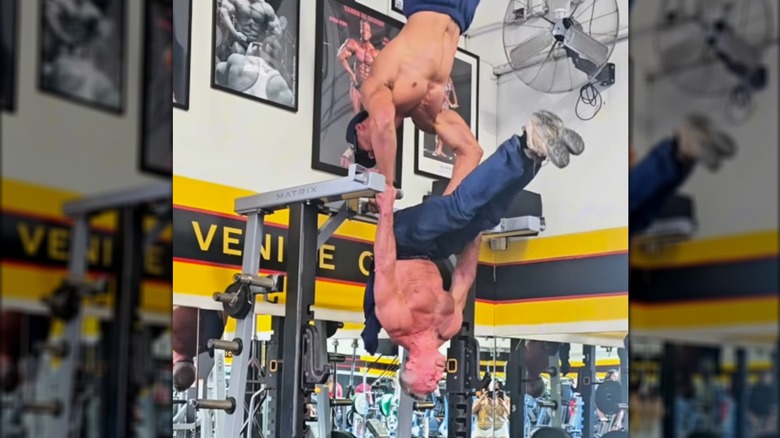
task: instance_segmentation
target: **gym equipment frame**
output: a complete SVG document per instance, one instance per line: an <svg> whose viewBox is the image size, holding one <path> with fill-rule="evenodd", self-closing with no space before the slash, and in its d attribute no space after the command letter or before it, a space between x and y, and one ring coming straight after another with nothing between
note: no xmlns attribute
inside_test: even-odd
<svg viewBox="0 0 780 438"><path fill-rule="evenodd" d="M233 361L227 397L222 400L196 400L196 408L223 410L226 414L224 430L218 435L228 437L241 437L245 420L255 414L244 409L246 395L248 366L251 358L251 340L255 332L255 307L257 294L269 301L268 294L282 291L285 278L279 275L259 276L264 219L267 214L289 207L289 236L286 244L287 262L287 290L284 317L272 317L272 328L274 333L267 352L266 399L266 417L264 422L268 437L303 438L306 432L306 404L315 387L326 382L330 372L330 365L323 359L321 338L325 335L317 327L309 324L315 319L312 309L314 303L318 247L328 239L343 221L350 217L350 211L345 204L334 213L327 204L342 201L355 201L384 192L385 180L381 174L368 172L354 164L348 169L348 175L342 178L239 198L235 202L235 212L246 217L242 261L242 271L224 293L215 293L214 300L221 302L228 315L236 320L236 340L214 342L214 348L233 352ZM318 228L318 214L323 210L332 215L322 227Z"/></svg>
<svg viewBox="0 0 780 438"><path fill-rule="evenodd" d="M23 403L22 411L35 415L48 415L42 423L45 436L66 438L72 434L72 425L80 423L80 418L74 418L73 408L84 314L82 299L106 293L106 281L87 281L87 256L90 232L89 221L95 215L114 210L119 212L118 234L121 239L121 261L117 277L116 297L114 301L112 338L110 342L113 364L108 369L108 397L104 397L103 436L128 436L134 434L131 423L132 397L130 381L130 354L133 326L139 320L138 310L142 273L144 244L153 243L170 221L170 204L172 188L170 183L160 183L94 196L66 203L62 211L73 220L68 263L68 276L52 295L44 299L51 316L64 322L65 328L62 340L41 345L42 358L39 375L45 369L47 362L59 360L57 390L50 400L31 400ZM157 225L142 240L137 237L143 235L142 206L164 202L168 207L159 212Z"/></svg>

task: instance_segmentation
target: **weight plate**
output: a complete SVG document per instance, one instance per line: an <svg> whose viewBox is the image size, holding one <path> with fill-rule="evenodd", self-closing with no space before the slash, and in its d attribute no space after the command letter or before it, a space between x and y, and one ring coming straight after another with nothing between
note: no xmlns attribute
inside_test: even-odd
<svg viewBox="0 0 780 438"><path fill-rule="evenodd" d="M618 412L618 405L620 402L621 397L620 393L621 387L620 383L612 380L607 380L599 384L596 390L595 397L595 402L598 409L603 413L607 415L611 415Z"/></svg>
<svg viewBox="0 0 780 438"><path fill-rule="evenodd" d="M359 394L356 394L353 398L353 408L357 414L364 416L368 415L369 405L367 396L364 392Z"/></svg>
<svg viewBox="0 0 780 438"><path fill-rule="evenodd" d="M552 427L541 427L532 433L532 438L571 438L571 436L564 430Z"/></svg>
<svg viewBox="0 0 780 438"><path fill-rule="evenodd" d="M236 319L244 319L252 310L252 304L250 287L239 282L234 282L225 289L224 294L235 294L235 300L228 303L223 303L223 308L226 314Z"/></svg>
<svg viewBox="0 0 780 438"><path fill-rule="evenodd" d="M385 394L380 397L379 403L380 411L383 417L387 417L391 414L392 408L393 394Z"/></svg>
<svg viewBox="0 0 780 438"><path fill-rule="evenodd" d="M398 420L396 415L391 415L387 417L386 418L386 425L389 431L391 432L395 432L397 428L398 424Z"/></svg>
<svg viewBox="0 0 780 438"><path fill-rule="evenodd" d="M601 436L601 438L628 438L628 433L623 431L611 431Z"/></svg>

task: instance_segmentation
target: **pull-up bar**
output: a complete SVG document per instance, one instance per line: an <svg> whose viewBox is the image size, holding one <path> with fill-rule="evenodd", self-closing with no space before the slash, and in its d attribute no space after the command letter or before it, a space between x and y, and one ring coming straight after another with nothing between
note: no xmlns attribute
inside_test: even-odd
<svg viewBox="0 0 780 438"><path fill-rule="evenodd" d="M244 215L262 210L271 212L295 204L315 200L319 200L325 203L364 197L372 197L377 193L384 192L385 178L380 174L366 171L354 164L349 167L347 177L322 182L303 185L249 196L236 199L235 204L236 213Z"/></svg>

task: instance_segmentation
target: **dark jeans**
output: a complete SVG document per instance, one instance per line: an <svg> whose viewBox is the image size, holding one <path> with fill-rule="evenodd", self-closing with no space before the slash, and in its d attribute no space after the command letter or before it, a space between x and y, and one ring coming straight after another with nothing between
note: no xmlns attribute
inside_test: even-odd
<svg viewBox="0 0 780 438"><path fill-rule="evenodd" d="M677 158L677 145L675 139L669 139L658 144L651 152L629 171L629 234L633 235L646 230L661 211L665 204L685 181L691 173L693 166L682 162Z"/></svg>
<svg viewBox="0 0 780 438"><path fill-rule="evenodd" d="M482 232L498 225L514 199L533 178L540 168L524 154L525 138L514 136L498 147L496 151L468 175L451 195L432 197L420 204L395 212L394 231L399 259L412 258L428 258L434 260L442 260L459 253Z"/></svg>
<svg viewBox="0 0 780 438"><path fill-rule="evenodd" d="M459 253L482 232L498 225L514 199L539 171L539 165L525 155L525 137L514 136L498 147L496 151L468 175L453 193L447 196L435 196L418 205L400 210L394 214L394 229L398 259L419 259L442 260ZM372 355L376 352L381 325L375 314L373 263L372 263L364 297L365 327L362 334L366 350Z"/></svg>

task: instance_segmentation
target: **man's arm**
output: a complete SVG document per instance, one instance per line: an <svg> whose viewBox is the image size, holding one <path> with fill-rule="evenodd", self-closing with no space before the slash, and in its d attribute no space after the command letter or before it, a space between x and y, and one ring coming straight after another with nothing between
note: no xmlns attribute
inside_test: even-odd
<svg viewBox="0 0 780 438"><path fill-rule="evenodd" d="M434 133L441 139L443 143L451 147L456 156L450 181L443 194L448 195L454 191L466 176L478 166L483 156L483 151L470 128L459 114L453 110L443 109L439 114L434 122Z"/></svg>
<svg viewBox="0 0 780 438"><path fill-rule="evenodd" d="M354 49L355 41L354 39L348 38L342 45L339 49L337 56L341 64L350 77L352 82L356 82L356 76L354 72L349 63L349 59L354 55L355 51Z"/></svg>
<svg viewBox="0 0 780 438"><path fill-rule="evenodd" d="M371 140L374 155L380 173L385 177L387 184L391 185L395 182L394 175L397 144L395 118L396 112L391 90L384 83L378 84L374 81L368 80L361 86L361 93L365 110L370 114Z"/></svg>
<svg viewBox="0 0 780 438"><path fill-rule="evenodd" d="M374 260L375 280L374 289L376 308L392 305L392 301L399 299L395 275L396 271L396 243L394 235L393 203L396 191L391 186L385 188L385 192L377 195L377 199L380 211L374 245ZM403 323L401 320L393 322Z"/></svg>
<svg viewBox="0 0 780 438"><path fill-rule="evenodd" d="M451 294L455 302L457 308L461 313L465 307L469 292L475 280L476 276L480 246L481 242L481 236L479 236L468 244L460 256L452 278Z"/></svg>

